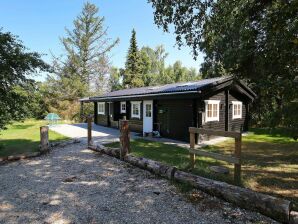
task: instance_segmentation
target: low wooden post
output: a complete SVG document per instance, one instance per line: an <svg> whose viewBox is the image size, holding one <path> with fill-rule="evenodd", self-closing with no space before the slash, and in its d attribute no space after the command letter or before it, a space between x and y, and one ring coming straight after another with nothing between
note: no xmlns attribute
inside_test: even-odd
<svg viewBox="0 0 298 224"><path fill-rule="evenodd" d="M195 133L191 132L190 133L190 147L193 151L195 147ZM190 168L193 169L195 168L195 154L191 152L190 153Z"/></svg>
<svg viewBox="0 0 298 224"><path fill-rule="evenodd" d="M239 163L235 163L234 166L234 180L236 184L240 184L241 182L241 140L242 142L241 134L240 136L235 138L235 154L234 152L235 157L239 159L240 162Z"/></svg>
<svg viewBox="0 0 298 224"><path fill-rule="evenodd" d="M48 133L49 127L47 126L41 126L40 129L40 141L41 143L40 148L40 152L43 153L47 152L49 149L49 137Z"/></svg>
<svg viewBox="0 0 298 224"><path fill-rule="evenodd" d="M120 159L124 160L123 159L127 156L127 154L131 152L130 149L130 133L129 129L128 120L122 120L120 123Z"/></svg>
<svg viewBox="0 0 298 224"><path fill-rule="evenodd" d="M87 123L88 129L87 127L88 131L87 129L88 141L87 139L88 143L88 147L89 146L93 145L92 138L92 120L93 116L89 115L87 117Z"/></svg>

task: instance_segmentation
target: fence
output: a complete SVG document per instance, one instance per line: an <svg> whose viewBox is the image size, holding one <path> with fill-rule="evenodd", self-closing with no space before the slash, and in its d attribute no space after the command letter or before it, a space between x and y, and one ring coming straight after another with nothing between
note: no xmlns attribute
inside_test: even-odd
<svg viewBox="0 0 298 224"><path fill-rule="evenodd" d="M214 158L214 159L228 162L234 164L234 180L237 184L241 182L241 151L242 139L242 135L240 132L213 130L199 128L191 127L189 128L190 138L190 147L189 151L190 155L191 166L192 170L195 166L195 155L197 155ZM209 135L216 136L230 137L235 139L235 145L234 156L230 156L217 153L210 152L203 150L199 149L195 149L195 134L205 134Z"/></svg>

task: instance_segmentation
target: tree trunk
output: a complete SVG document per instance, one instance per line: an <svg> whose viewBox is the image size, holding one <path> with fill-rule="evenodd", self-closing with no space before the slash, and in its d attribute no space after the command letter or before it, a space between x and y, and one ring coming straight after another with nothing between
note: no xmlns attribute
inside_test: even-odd
<svg viewBox="0 0 298 224"><path fill-rule="evenodd" d="M174 175L174 179L179 182L187 183L209 194L214 195L234 204L240 207L256 211L273 218L279 221L289 223L289 216L292 204L290 201L281 199L271 196L260 193L258 193L248 189L239 187L222 182L209 179L205 178L181 171L176 171Z"/></svg>
<svg viewBox="0 0 298 224"><path fill-rule="evenodd" d="M128 120L122 120L120 123L120 159L122 159L122 160L126 157L129 152L130 154L130 134L129 129Z"/></svg>
<svg viewBox="0 0 298 224"><path fill-rule="evenodd" d="M169 179L172 179L176 170L176 168L156 161L144 158L141 158L130 155L129 155L125 157L124 160L129 163L140 168L147 170L157 175L159 175L165 177Z"/></svg>

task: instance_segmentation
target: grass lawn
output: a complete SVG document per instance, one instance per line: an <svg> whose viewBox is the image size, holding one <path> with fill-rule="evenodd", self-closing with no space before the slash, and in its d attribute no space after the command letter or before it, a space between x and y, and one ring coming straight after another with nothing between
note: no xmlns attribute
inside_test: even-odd
<svg viewBox="0 0 298 224"><path fill-rule="evenodd" d="M242 182L243 186L250 188L256 191L284 197L298 203L298 143L291 138L277 133L268 134L268 131L257 129L253 129L254 134L243 137L242 150L242 158L243 162L242 169ZM187 149L161 143L139 139L131 142L132 153L136 156L149 158L155 160L168 164L173 165L182 170L187 170L189 166L189 155ZM225 162L215 160L211 158L197 156L196 163L196 167L192 172L202 176L227 182L233 184L233 164L229 164ZM234 150L234 140L230 139L215 146L205 148L207 150L228 154ZM213 173L208 167L212 165L224 165L230 169L230 175L222 175ZM120 143L112 143L107 146L118 147Z"/></svg>
<svg viewBox="0 0 298 224"><path fill-rule="evenodd" d="M47 122L42 120L27 120L23 122L16 122L8 126L8 129L0 132L0 145L2 146L0 149L0 156L4 157L5 156L21 154L26 153L33 152L37 151L40 143L40 126L48 124ZM57 133L50 130L49 133L49 137L50 141L56 141L68 139L68 138L62 135Z"/></svg>

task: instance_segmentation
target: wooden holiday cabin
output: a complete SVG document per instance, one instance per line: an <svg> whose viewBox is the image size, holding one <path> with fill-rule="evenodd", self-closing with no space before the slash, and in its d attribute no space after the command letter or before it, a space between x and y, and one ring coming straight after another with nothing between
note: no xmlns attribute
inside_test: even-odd
<svg viewBox="0 0 298 224"><path fill-rule="evenodd" d="M240 81L233 79L233 77L220 77L190 82L170 84L159 86L125 89L108 93L101 96L91 97L82 101L94 102L94 124L117 128L119 127L119 121L125 117L129 122L129 126L131 131L139 132L145 135L157 130L163 137L185 141L189 140L188 127L199 127L217 130L248 131L249 109L249 104L255 99L256 95L253 91Z"/></svg>

